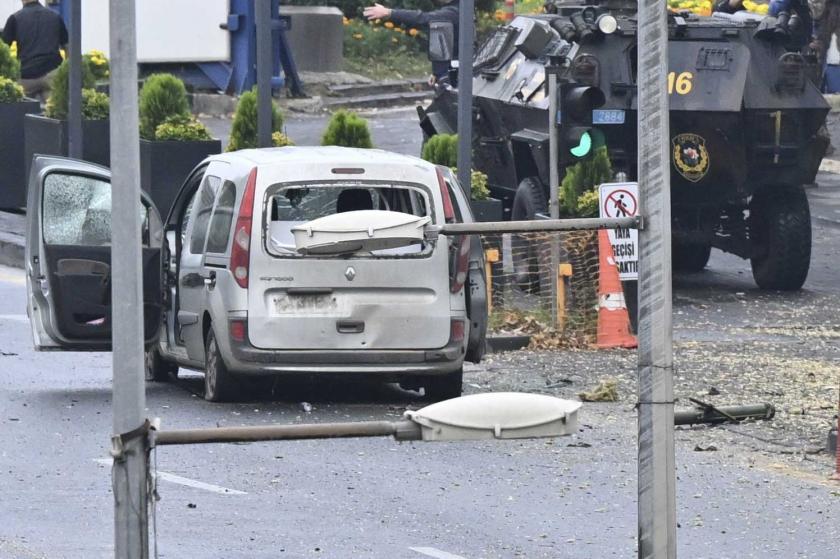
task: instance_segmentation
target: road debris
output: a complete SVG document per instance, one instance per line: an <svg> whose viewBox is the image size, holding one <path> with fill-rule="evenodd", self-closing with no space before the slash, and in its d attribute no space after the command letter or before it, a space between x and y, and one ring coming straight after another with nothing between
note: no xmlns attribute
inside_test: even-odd
<svg viewBox="0 0 840 559"><path fill-rule="evenodd" d="M578 397L585 402L613 402L618 401L617 380L610 378L601 381L595 389L591 391L586 391L578 393Z"/></svg>
<svg viewBox="0 0 840 559"><path fill-rule="evenodd" d="M768 403L736 406L718 407L693 398L687 398L698 406L695 410L682 410L674 413L674 425L691 425L701 423L710 424L727 423L725 422L739 423L746 419L754 419L771 420L775 415L775 407Z"/></svg>

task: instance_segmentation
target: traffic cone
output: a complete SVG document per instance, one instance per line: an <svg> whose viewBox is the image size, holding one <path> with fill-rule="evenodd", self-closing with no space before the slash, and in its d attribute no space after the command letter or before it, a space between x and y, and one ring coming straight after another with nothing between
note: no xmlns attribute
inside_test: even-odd
<svg viewBox="0 0 840 559"><path fill-rule="evenodd" d="M505 0L504 5L504 20L508 22L513 20L515 15L515 0Z"/></svg>
<svg viewBox="0 0 840 559"><path fill-rule="evenodd" d="M599 287L598 291L599 305L599 311L596 346L600 348L634 348L638 346L636 337L630 333L630 320L611 244L606 230L599 230Z"/></svg>

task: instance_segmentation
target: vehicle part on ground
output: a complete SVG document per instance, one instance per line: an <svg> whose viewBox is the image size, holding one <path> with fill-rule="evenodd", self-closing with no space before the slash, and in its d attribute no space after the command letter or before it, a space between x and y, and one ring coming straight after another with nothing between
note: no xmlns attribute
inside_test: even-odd
<svg viewBox="0 0 840 559"><path fill-rule="evenodd" d="M205 380L205 399L212 402L227 402L234 401L241 395L241 388L239 380L227 367L221 355L212 326L207 334L206 344Z"/></svg>
<svg viewBox="0 0 840 559"><path fill-rule="evenodd" d="M771 420L775 414L775 407L768 403L734 406L718 407L693 399L689 399L698 405L697 409L676 411L674 415L674 425L712 424L725 423L731 422L736 423L747 419L764 420Z"/></svg>
<svg viewBox="0 0 840 559"><path fill-rule="evenodd" d="M672 261L674 270L682 272L701 272L706 266L710 257L711 247L711 243L695 242L682 243L674 239L672 247Z"/></svg>
<svg viewBox="0 0 840 559"><path fill-rule="evenodd" d="M671 191L674 246L687 251L673 254L676 269L700 270L709 246L752 260L758 286L771 289L799 289L807 274L810 240L805 238L802 212L780 214L781 204L751 202L785 196L812 182L827 144L822 128L829 108L815 85L806 78L807 59L774 40L756 33L761 18L706 17L682 14L670 18L668 91L671 110L668 143L671 162ZM549 102L545 86L548 72L558 72L560 177L570 164L587 159L601 141L608 147L613 172L633 180L637 175L637 59L635 3L611 2L586 7L549 2L547 14L521 15L492 33L475 57L474 99L474 167L486 173L491 194L512 209L513 219L525 219L545 208L549 193ZM441 85L431 106L419 110L423 136L453 132L458 90ZM598 15L614 15L618 29L608 34L597 25ZM793 265L779 265L785 257L772 258L781 242ZM808 207L804 196L791 202ZM527 270L522 270L522 280L528 280Z"/></svg>

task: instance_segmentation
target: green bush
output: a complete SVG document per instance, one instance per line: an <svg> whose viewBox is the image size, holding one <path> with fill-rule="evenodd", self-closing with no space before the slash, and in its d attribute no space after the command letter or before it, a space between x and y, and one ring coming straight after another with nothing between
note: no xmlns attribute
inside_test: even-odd
<svg viewBox="0 0 840 559"><path fill-rule="evenodd" d="M12 54L11 49L6 43L0 40L0 77L4 77L13 80L18 80L20 77L20 64L16 57Z"/></svg>
<svg viewBox="0 0 840 559"><path fill-rule="evenodd" d="M339 110L332 117L322 138L322 145L327 146L337 146L363 148L372 148L373 146L367 121L351 111L343 110Z"/></svg>
<svg viewBox="0 0 840 559"><path fill-rule="evenodd" d="M108 60L103 52L98 50L91 50L90 52L83 55L83 62L90 70L94 77L95 81L104 81L108 79L110 75L110 68Z"/></svg>
<svg viewBox="0 0 840 559"><path fill-rule="evenodd" d="M66 119L68 110L69 68L69 63L65 60L58 68L52 80L50 94L46 106L45 113L47 117L58 119ZM95 84L95 79L88 65L82 64L82 85L83 89L92 89Z"/></svg>
<svg viewBox="0 0 840 559"><path fill-rule="evenodd" d="M243 93L239 100L234 117L227 151L234 151L242 149L256 148L258 144L257 133L257 97L256 88L250 91ZM272 100L272 132L282 132L283 117Z"/></svg>
<svg viewBox="0 0 840 559"><path fill-rule="evenodd" d="M457 163L458 140L456 134L436 134L427 140L422 149L421 158L432 163L449 167L456 167Z"/></svg>
<svg viewBox="0 0 840 559"><path fill-rule="evenodd" d="M13 80L5 77L0 76L0 104L9 103L15 103L21 100L24 94L22 87Z"/></svg>
<svg viewBox="0 0 840 559"><path fill-rule="evenodd" d="M154 139L160 141L206 141L212 139L208 130L204 125L191 115L175 115L168 118L156 127Z"/></svg>
<svg viewBox="0 0 840 559"><path fill-rule="evenodd" d="M483 172L473 169L471 172L471 198L474 200L487 200L490 196L490 192L488 186L488 176Z"/></svg>
<svg viewBox="0 0 840 559"><path fill-rule="evenodd" d="M272 143L274 147L280 147L293 146L295 145L288 136L281 132L275 131L272 135Z"/></svg>
<svg viewBox="0 0 840 559"><path fill-rule="evenodd" d="M190 113L186 90L183 81L171 74L162 73L152 75L147 78L139 94L140 128L140 137L149 140L155 139L157 127L171 117L189 117Z"/></svg>
<svg viewBox="0 0 840 559"><path fill-rule="evenodd" d="M109 98L105 93L99 92L93 89L82 89L82 115L84 120L107 120L109 117L110 104L109 103Z"/></svg>
<svg viewBox="0 0 840 559"><path fill-rule="evenodd" d="M564 215L576 217L593 217L598 215L597 191L594 196L590 193L601 184L612 179L612 171L607 148L603 146L596 148L591 158L577 163L567 169L560 188L560 207Z"/></svg>

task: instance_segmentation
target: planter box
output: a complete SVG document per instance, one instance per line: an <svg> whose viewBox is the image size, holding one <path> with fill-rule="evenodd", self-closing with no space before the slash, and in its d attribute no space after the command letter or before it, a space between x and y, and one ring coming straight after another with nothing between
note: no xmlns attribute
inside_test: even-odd
<svg viewBox="0 0 840 559"><path fill-rule="evenodd" d="M149 194L161 215L162 219L166 218L177 193L191 171L209 155L221 153L221 140L197 141L150 141L140 139L141 187Z"/></svg>
<svg viewBox="0 0 840 559"><path fill-rule="evenodd" d="M54 119L39 115L26 115L24 123L26 167L27 177L33 154L68 156L68 133L66 121ZM108 167L110 163L110 129L108 120L83 120L82 125L83 142L81 159Z"/></svg>
<svg viewBox="0 0 840 559"><path fill-rule="evenodd" d="M24 207L26 203L27 177L28 162L25 155L24 120L26 115L40 112L40 102L32 100L25 100L15 103L0 103L0 170L0 208L7 209Z"/></svg>
<svg viewBox="0 0 840 559"><path fill-rule="evenodd" d="M474 217L477 222L490 222L503 221L504 213L503 201L496 199L490 198L486 200L471 200L470 203Z"/></svg>

